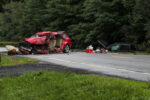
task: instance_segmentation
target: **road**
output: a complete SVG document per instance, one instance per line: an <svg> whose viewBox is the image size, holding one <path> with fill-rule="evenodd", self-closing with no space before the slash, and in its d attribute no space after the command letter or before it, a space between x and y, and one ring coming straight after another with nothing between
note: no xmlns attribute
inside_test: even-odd
<svg viewBox="0 0 150 100"><path fill-rule="evenodd" d="M96 72L100 74L107 75L111 76L120 77L137 80L144 81L150 81L150 56L142 55L137 55L119 54L89 54L81 52L72 52L74 53L66 54L58 54L40 55L27 55L24 57L34 58L39 60L48 62L53 63L58 65L62 65L71 68L84 69L84 70Z"/></svg>
<svg viewBox="0 0 150 100"><path fill-rule="evenodd" d="M0 52L7 52L6 48L2 47L0 47Z"/></svg>

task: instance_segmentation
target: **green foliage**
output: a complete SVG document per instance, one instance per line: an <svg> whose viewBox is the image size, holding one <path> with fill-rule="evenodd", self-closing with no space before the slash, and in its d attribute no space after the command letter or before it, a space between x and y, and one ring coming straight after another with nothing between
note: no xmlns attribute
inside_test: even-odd
<svg viewBox="0 0 150 100"><path fill-rule="evenodd" d="M1 1L0 4L3 5L3 12L0 13L0 40L18 41L35 33L41 31L65 31L72 38L73 48L85 48L87 45L92 44L98 46L97 40L104 40L110 44L116 42L128 42L137 45L137 50L141 50L141 47L144 51L144 47L142 45L150 40L150 11L149 0L17 0L9 1L7 2Z"/></svg>
<svg viewBox="0 0 150 100"><path fill-rule="evenodd" d="M5 13L1 14L0 19L0 28L2 31L1 35L0 36L3 37L3 40L7 39L8 40L17 41L15 40L21 39L21 35L22 35L19 31L22 19L23 11L23 3L19 2L12 2L3 6L4 10L4 12Z"/></svg>
<svg viewBox="0 0 150 100"><path fill-rule="evenodd" d="M13 1L19 1L23 2L25 0L0 0L0 12L3 12L3 7L2 6Z"/></svg>
<svg viewBox="0 0 150 100"><path fill-rule="evenodd" d="M39 100L37 99L44 100L148 100L150 97L150 87L149 83L143 82L137 82L129 80L125 80L116 78L111 78L98 76L80 75L75 74L71 73L67 73L49 72L33 72L35 73L30 73L17 77L8 77L0 79L0 100L34 100L32 99Z"/></svg>
<svg viewBox="0 0 150 100"><path fill-rule="evenodd" d="M24 8L25 8L23 12L23 17L21 30L23 34L25 37L28 36L29 36L39 31L42 31L42 26L43 28L46 22L44 15L46 14L45 8L46 4L46 0L35 0L37 1L33 0L26 0L24 3Z"/></svg>

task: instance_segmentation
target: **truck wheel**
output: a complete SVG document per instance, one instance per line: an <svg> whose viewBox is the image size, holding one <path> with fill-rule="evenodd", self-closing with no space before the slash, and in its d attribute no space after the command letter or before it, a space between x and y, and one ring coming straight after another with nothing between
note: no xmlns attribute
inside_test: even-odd
<svg viewBox="0 0 150 100"><path fill-rule="evenodd" d="M63 52L65 53L69 53L70 50L69 45L66 45Z"/></svg>

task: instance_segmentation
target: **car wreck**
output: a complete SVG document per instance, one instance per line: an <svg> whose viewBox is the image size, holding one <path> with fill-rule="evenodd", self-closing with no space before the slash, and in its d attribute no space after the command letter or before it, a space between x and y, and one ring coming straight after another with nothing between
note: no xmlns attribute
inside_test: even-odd
<svg viewBox="0 0 150 100"><path fill-rule="evenodd" d="M39 32L35 34L28 38L26 38L20 43L19 44L19 51L23 54L42 54L57 53L62 52L67 53L69 52L72 45L71 42L71 40L68 35L64 32Z"/></svg>

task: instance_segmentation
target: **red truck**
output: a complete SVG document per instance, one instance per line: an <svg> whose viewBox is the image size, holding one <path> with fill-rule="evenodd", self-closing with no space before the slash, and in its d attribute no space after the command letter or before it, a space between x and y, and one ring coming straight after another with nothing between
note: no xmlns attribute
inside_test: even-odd
<svg viewBox="0 0 150 100"><path fill-rule="evenodd" d="M20 44L19 42L19 51L23 54L42 54L57 53L62 52L67 53L69 52L72 45L71 40L66 33L62 31L63 32L39 32L33 35L29 38L25 38Z"/></svg>

